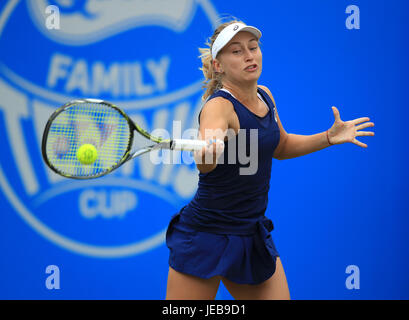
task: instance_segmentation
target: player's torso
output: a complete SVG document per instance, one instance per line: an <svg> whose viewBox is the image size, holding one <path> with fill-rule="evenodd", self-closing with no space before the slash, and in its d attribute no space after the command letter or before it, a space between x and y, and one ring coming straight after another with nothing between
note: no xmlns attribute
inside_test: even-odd
<svg viewBox="0 0 409 320"><path fill-rule="evenodd" d="M265 117L269 111L269 110L265 103L263 102L259 99L257 99L257 103L254 105L242 105L244 106L252 113L259 117ZM232 129L237 135L240 128L240 121L238 116L233 106L232 102L228 101L231 105L231 111L229 115L228 122L228 129Z"/></svg>

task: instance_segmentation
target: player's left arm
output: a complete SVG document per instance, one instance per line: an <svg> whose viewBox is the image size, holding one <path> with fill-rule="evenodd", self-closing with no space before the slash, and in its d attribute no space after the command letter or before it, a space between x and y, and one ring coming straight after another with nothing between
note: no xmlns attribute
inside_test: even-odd
<svg viewBox="0 0 409 320"><path fill-rule="evenodd" d="M367 145L361 142L356 139L357 136L374 136L374 132L362 131L357 131L362 129L375 126L373 122L366 122L370 120L368 117L363 117L345 122L341 120L339 112L336 107L332 107L335 120L331 128L327 131L312 135L300 135L288 133L284 130L276 108L276 112L277 120L280 131L280 141L273 155L274 159L283 160L298 157L321 150L332 145L350 142L366 149ZM259 86L267 92L272 100L275 102L270 90L264 86Z"/></svg>

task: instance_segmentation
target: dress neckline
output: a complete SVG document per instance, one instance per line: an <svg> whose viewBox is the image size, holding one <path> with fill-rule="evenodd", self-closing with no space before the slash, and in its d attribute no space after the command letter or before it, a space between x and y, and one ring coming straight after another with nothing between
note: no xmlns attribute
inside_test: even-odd
<svg viewBox="0 0 409 320"><path fill-rule="evenodd" d="M218 90L221 90L229 94L237 101L247 109L248 111L249 112L255 116L260 119L264 119L265 118L269 115L270 111L270 108L267 103L262 96L258 90L260 89L258 87L257 90L257 95L260 100L265 104L268 109L268 111L264 116L260 116L251 111L251 110L236 98L228 89L222 88Z"/></svg>

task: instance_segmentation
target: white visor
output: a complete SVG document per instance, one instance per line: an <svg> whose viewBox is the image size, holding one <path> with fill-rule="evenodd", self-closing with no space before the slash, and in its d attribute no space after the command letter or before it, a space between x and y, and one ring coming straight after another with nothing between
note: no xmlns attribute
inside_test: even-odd
<svg viewBox="0 0 409 320"><path fill-rule="evenodd" d="M218 53L236 34L241 31L247 31L253 34L258 38L259 40L262 34L260 30L254 27L245 25L246 24L240 23L233 23L224 28L217 37L212 46L212 58L215 59Z"/></svg>

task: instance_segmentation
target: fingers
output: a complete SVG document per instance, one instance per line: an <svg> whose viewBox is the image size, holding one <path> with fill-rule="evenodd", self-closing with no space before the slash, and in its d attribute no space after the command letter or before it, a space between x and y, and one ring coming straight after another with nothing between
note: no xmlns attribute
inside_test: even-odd
<svg viewBox="0 0 409 320"><path fill-rule="evenodd" d="M224 151L224 141L223 141L219 139L210 139L208 144L207 147L207 152L211 153L217 157Z"/></svg>
<svg viewBox="0 0 409 320"><path fill-rule="evenodd" d="M366 128L370 127L374 127L374 123L373 122L369 122L369 123L362 124L357 126L356 129L357 130L365 129Z"/></svg>
<svg viewBox="0 0 409 320"><path fill-rule="evenodd" d="M364 131L360 131L356 133L356 136L374 136L375 134L374 132Z"/></svg>
<svg viewBox="0 0 409 320"><path fill-rule="evenodd" d="M373 122L368 122L370 120L368 117L361 117L363 118L359 118L352 121L355 124L366 122L368 123L366 123L356 126L356 129L357 131L355 135L358 136L374 136L375 134L374 132L368 131L358 131L366 128L373 127L375 126ZM366 148L368 147L367 144L363 143L359 141L355 138L352 142L357 145L361 147Z"/></svg>
<svg viewBox="0 0 409 320"><path fill-rule="evenodd" d="M355 138L352 142L357 145L361 147L366 148L368 147L366 144L361 142L356 139Z"/></svg>
<svg viewBox="0 0 409 320"><path fill-rule="evenodd" d="M360 117L362 118L355 119L351 121L354 125L364 122L370 121L370 118L368 117Z"/></svg>
<svg viewBox="0 0 409 320"><path fill-rule="evenodd" d="M332 108L335 120L341 120L339 111L338 110L335 106L332 106Z"/></svg>
<svg viewBox="0 0 409 320"><path fill-rule="evenodd" d="M357 133L356 131L356 136L374 136L375 134L374 132L366 131L357 131L359 130L366 129L364 128L374 127L374 123L372 122L368 122L370 123L365 123L360 125L356 127ZM366 144L362 143L355 139L355 142L353 142L359 146L366 148L367 146ZM365 118L356 119L355 121L367 121L370 119L363 117Z"/></svg>
<svg viewBox="0 0 409 320"><path fill-rule="evenodd" d="M207 141L207 145L202 148L202 149L195 151L195 157L196 161L201 161L198 163L210 164L214 163L216 160L224 150L224 143L222 140L218 139L210 139L208 140Z"/></svg>
<svg viewBox="0 0 409 320"><path fill-rule="evenodd" d="M223 149L224 149L224 141L223 141L219 139L213 138L215 139L209 139L207 142L207 146L205 147L206 151L216 153L216 151Z"/></svg>

